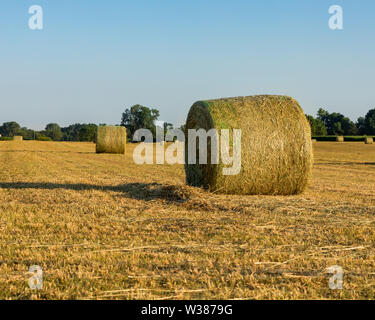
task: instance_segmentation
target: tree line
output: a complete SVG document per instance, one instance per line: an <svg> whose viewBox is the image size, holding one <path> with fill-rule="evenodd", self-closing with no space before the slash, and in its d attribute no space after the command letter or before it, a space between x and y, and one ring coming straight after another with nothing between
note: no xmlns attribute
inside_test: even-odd
<svg viewBox="0 0 375 320"><path fill-rule="evenodd" d="M0 127L0 133L2 137L6 137L21 136L26 140L53 141L84 141L91 142L95 141L96 137L97 125L95 124L77 124L71 125L67 127L61 127L56 123L51 123L46 125L45 130L39 131L32 130L25 127L21 127L19 123L12 121L14 122L7 122L3 123Z"/></svg>
<svg viewBox="0 0 375 320"><path fill-rule="evenodd" d="M45 129L41 131L37 131L23 127L15 121L11 122L5 122L0 127L0 133L3 138L5 137L22 136L26 140L53 141L74 141L95 142L96 140L97 124L74 124L66 127L62 127L56 123L51 123L46 125ZM141 129L149 129L153 134L155 140L156 137L156 122L160 115L160 111L154 108L150 108L137 104L125 110L122 114L120 125L126 127L128 140L131 141L136 130ZM163 124L163 129L165 133L169 130L173 129L173 124L165 122ZM102 126L106 124L98 124Z"/></svg>
<svg viewBox="0 0 375 320"><path fill-rule="evenodd" d="M359 117L356 122L351 121L349 118L339 113L330 113L324 109L320 108L317 113L317 117L315 118L310 115L306 115L311 127L312 135L315 136L338 135L354 136L359 135L375 135L375 109L369 110L365 117Z"/></svg>
<svg viewBox="0 0 375 320"><path fill-rule="evenodd" d="M36 131L21 126L16 122L5 122L0 127L0 133L2 137L11 137L20 135L26 140L61 141L78 141L95 142L96 138L97 124L75 124L65 127L61 127L56 123L47 124L44 130L40 131ZM365 117L359 117L355 123L348 118L337 112L331 113L321 108L317 112L316 118L310 115L306 115L311 127L312 136L341 135L353 136L358 135L375 135L375 109L369 110ZM128 139L130 142L136 130L141 129L149 129L153 134L155 140L156 137L156 122L161 114L157 108L151 108L137 104L125 110L122 114L120 125L126 127ZM174 128L171 123L164 122L163 127L164 133Z"/></svg>

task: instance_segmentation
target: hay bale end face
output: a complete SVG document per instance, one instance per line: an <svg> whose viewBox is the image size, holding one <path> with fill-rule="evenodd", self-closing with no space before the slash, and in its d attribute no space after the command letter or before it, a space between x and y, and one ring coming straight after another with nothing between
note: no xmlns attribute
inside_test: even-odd
<svg viewBox="0 0 375 320"><path fill-rule="evenodd" d="M120 154L124 154L126 149L126 128L121 126L99 126L97 129L96 150L96 153L105 153Z"/></svg>
<svg viewBox="0 0 375 320"><path fill-rule="evenodd" d="M365 144L373 144L373 138L371 137L366 137L365 140Z"/></svg>
<svg viewBox="0 0 375 320"><path fill-rule="evenodd" d="M344 142L344 137L342 136L337 136L336 138L336 142Z"/></svg>
<svg viewBox="0 0 375 320"><path fill-rule="evenodd" d="M23 141L23 136L14 136L13 139L13 141Z"/></svg>
<svg viewBox="0 0 375 320"><path fill-rule="evenodd" d="M186 124L186 136L189 129L217 129L220 135L220 129L241 129L241 169L239 175L223 175L222 168L226 167L220 160L219 164L212 164L208 151L207 164L189 164L187 138L185 149L185 163L186 181L188 185L203 187L216 193L250 195L250 194L285 195L298 194L304 191L311 177L313 159L312 150L311 129L302 109L294 99L284 96L261 95L263 96L238 97L196 102L190 109ZM197 156L199 153L199 143L197 143Z"/></svg>

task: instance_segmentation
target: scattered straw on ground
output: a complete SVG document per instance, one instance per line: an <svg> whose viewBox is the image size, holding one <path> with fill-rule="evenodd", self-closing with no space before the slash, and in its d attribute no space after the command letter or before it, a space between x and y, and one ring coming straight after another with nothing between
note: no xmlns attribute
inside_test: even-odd
<svg viewBox="0 0 375 320"><path fill-rule="evenodd" d="M0 299L276 299L375 299L375 146L349 142L342 144L323 142L314 144L315 162L311 184L304 194L296 196L228 196L209 193L197 188L184 186L184 166L137 166L132 161L133 144L129 146L126 155L95 154L95 145L90 143L25 142L21 144L0 141ZM338 265L344 269L344 291L329 290L327 267ZM44 273L43 291L33 291L28 288L28 268L33 265L42 266Z"/></svg>

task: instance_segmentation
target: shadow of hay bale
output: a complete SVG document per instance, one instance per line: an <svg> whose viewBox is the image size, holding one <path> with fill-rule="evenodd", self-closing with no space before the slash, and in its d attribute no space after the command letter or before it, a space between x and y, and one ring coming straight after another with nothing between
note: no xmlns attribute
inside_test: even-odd
<svg viewBox="0 0 375 320"><path fill-rule="evenodd" d="M184 210L213 212L217 211L232 212L243 212L247 210L233 201L221 203L217 197L211 193L206 192L199 188L181 185L164 185L156 183L131 183L114 186L87 184L64 184L44 182L44 183L16 182L12 183L0 183L0 189L26 189L49 190L61 189L79 191L89 191L93 190L102 191L116 192L125 197L148 202L156 200L164 201L169 204L180 206Z"/></svg>
<svg viewBox="0 0 375 320"><path fill-rule="evenodd" d="M148 201L159 199L165 200L168 202L185 202L189 200L191 196L191 194L188 189L181 185L163 185L156 183L148 183L150 184L142 183L133 183L129 184L120 185L111 189L114 191L119 191L124 193L132 198Z"/></svg>
<svg viewBox="0 0 375 320"><path fill-rule="evenodd" d="M13 183L0 183L0 189L41 189L45 190L62 189L80 191L88 191L92 190L105 191L111 191L123 193L127 197L139 200L149 201L157 199L161 199L170 202L184 202L189 200L191 195L190 191L182 185L163 185L156 183L131 183L114 186L107 186L88 184L73 184L43 183L17 182Z"/></svg>

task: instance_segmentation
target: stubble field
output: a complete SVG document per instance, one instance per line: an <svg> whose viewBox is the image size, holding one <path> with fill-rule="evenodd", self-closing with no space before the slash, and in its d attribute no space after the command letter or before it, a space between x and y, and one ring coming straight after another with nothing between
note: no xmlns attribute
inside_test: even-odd
<svg viewBox="0 0 375 320"><path fill-rule="evenodd" d="M132 160L133 145L128 145L126 155L95 154L95 145L90 143L18 142L0 142L0 299L375 299L375 146L361 143L342 143L320 142L314 144L314 165L312 182L303 195L283 197L261 196L228 196L212 194L199 189L185 186L183 166L137 165ZM331 290L328 285L329 275L325 269L334 265L342 266L344 273L344 290ZM38 264L43 270L43 289L31 290L28 285L28 268Z"/></svg>

